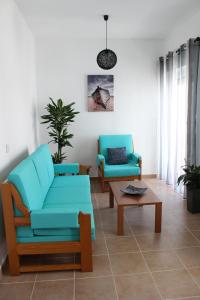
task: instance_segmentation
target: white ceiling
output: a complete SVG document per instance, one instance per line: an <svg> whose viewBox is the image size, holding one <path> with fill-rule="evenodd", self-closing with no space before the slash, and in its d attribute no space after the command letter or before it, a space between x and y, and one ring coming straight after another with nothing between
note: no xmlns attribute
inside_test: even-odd
<svg viewBox="0 0 200 300"><path fill-rule="evenodd" d="M109 14L108 33L110 38L165 38L168 33L173 31L173 27L190 17L200 10L200 0L15 0L32 30L37 35L64 35L68 37L79 38L103 38L105 35L105 25L102 16L104 14Z"/></svg>

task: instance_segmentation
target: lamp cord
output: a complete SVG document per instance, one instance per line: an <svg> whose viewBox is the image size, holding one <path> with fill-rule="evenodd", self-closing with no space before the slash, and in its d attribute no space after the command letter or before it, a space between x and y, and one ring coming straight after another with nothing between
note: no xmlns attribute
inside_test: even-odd
<svg viewBox="0 0 200 300"><path fill-rule="evenodd" d="M106 50L107 48L107 19L106 21Z"/></svg>

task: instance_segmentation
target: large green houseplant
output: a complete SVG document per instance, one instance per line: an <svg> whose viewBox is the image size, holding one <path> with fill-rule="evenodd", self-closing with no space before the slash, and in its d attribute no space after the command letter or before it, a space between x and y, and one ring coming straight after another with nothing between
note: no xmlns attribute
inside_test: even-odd
<svg viewBox="0 0 200 300"><path fill-rule="evenodd" d="M178 177L178 184L182 183L181 182L186 186L187 190L187 209L192 213L199 213L200 211L200 166L190 165L186 165L188 166L183 167L184 174Z"/></svg>
<svg viewBox="0 0 200 300"><path fill-rule="evenodd" d="M57 152L55 152L52 156L53 162L56 163L61 163L66 157L66 153L63 152L63 147L68 146L72 147L70 140L73 136L73 134L69 133L68 128L69 124L73 122L74 122L75 115L79 113L80 112L75 111L73 107L75 103L73 102L67 105L63 103L62 99L58 99L56 102L51 98L49 98L50 102L45 108L49 114L43 115L41 117L44 121L41 122L41 124L49 124L47 128L48 129L50 129L48 133L51 138L50 142L57 144Z"/></svg>

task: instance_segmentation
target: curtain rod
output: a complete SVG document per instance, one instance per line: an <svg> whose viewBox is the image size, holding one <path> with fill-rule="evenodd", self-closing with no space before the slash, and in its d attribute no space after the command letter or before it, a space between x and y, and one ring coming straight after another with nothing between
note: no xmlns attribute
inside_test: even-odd
<svg viewBox="0 0 200 300"><path fill-rule="evenodd" d="M174 52L179 54L181 52L179 51L183 51L186 50L187 46L188 48L187 43L185 43L181 45L177 50L173 51L169 51L167 55L166 54L166 58L168 58L169 54ZM200 42L200 37L196 37L194 40L193 38L194 42ZM161 61L164 60L164 56L163 56L159 58Z"/></svg>

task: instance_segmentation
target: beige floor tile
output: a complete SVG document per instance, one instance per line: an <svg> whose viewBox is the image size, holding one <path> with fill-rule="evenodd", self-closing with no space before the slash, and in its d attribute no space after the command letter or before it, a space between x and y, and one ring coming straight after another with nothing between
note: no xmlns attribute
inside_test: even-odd
<svg viewBox="0 0 200 300"><path fill-rule="evenodd" d="M74 281L72 280L59 280L57 281L50 281L36 282L33 293L32 300L40 300L38 299L47 300L71 300L73 299L74 287Z"/></svg>
<svg viewBox="0 0 200 300"><path fill-rule="evenodd" d="M176 250L176 252L178 256L181 260L185 266L189 268L194 267L200 266L200 247L190 247L192 248L188 248Z"/></svg>
<svg viewBox="0 0 200 300"><path fill-rule="evenodd" d="M0 283L6 283L23 282L34 282L36 275L35 273L27 273L21 274L18 276L12 276L10 275L8 270L7 269L2 272L2 276L0 278Z"/></svg>
<svg viewBox="0 0 200 300"><path fill-rule="evenodd" d="M194 218L190 218L187 222L186 220L186 225L188 229L192 231L195 230L200 230L200 224L199 215L197 220L195 216L191 216Z"/></svg>
<svg viewBox="0 0 200 300"><path fill-rule="evenodd" d="M117 276L115 277L118 296L119 296L119 300L159 300L160 298L159 294L156 288L150 275L148 274L134 274L136 275L121 276Z"/></svg>
<svg viewBox="0 0 200 300"><path fill-rule="evenodd" d="M154 225L151 221L151 224L150 222L147 224L145 224L141 222L141 224L136 225L132 225L131 228L135 236L140 235L150 234L154 232Z"/></svg>
<svg viewBox="0 0 200 300"><path fill-rule="evenodd" d="M50 272L42 272L37 274L36 281L45 281L52 280L69 279L73 279L74 277L74 271L59 271L53 272L54 271Z"/></svg>
<svg viewBox="0 0 200 300"><path fill-rule="evenodd" d="M200 290L191 278L189 274L188 274L186 270L173 270L175 271L170 271L156 272L152 273L155 281L161 293L161 294L164 299L169 298L178 298L185 297L200 296Z"/></svg>
<svg viewBox="0 0 200 300"><path fill-rule="evenodd" d="M139 249L135 240L133 237L119 237L115 238L110 238L106 239L106 241L109 253L111 254L123 252L132 252L139 251Z"/></svg>
<svg viewBox="0 0 200 300"><path fill-rule="evenodd" d="M125 254L118 254L110 255L110 259L112 267L113 273L116 275L128 274L133 273L138 273L147 272L148 270L140 253L127 253Z"/></svg>
<svg viewBox="0 0 200 300"><path fill-rule="evenodd" d="M178 298L178 300L200 300L200 297L188 297L186 298ZM175 299L174 298L174 300L175 300Z"/></svg>
<svg viewBox="0 0 200 300"><path fill-rule="evenodd" d="M14 283L10 284L0 284L0 300L29 300L33 287L33 283Z"/></svg>
<svg viewBox="0 0 200 300"><path fill-rule="evenodd" d="M172 248L178 248L194 246L200 245L200 242L189 232L184 231L182 232L176 232L168 234Z"/></svg>
<svg viewBox="0 0 200 300"><path fill-rule="evenodd" d="M198 239L200 240L200 231L192 231L193 235Z"/></svg>
<svg viewBox="0 0 200 300"><path fill-rule="evenodd" d="M115 291L112 277L108 277L106 278L96 278L80 279L76 279L75 284L76 288L75 293L75 299L78 300L113 300L117 299Z"/></svg>
<svg viewBox="0 0 200 300"><path fill-rule="evenodd" d="M100 227L95 227L95 231L96 239L100 239L104 238L104 232L102 228Z"/></svg>
<svg viewBox="0 0 200 300"><path fill-rule="evenodd" d="M77 271L75 274L76 278L93 277L102 276L106 276L111 275L111 272L109 260L107 255L102 255L98 256L93 256L93 272L83 272Z"/></svg>
<svg viewBox="0 0 200 300"><path fill-rule="evenodd" d="M200 286L200 268L196 268L192 269L189 269L189 271L196 283Z"/></svg>
<svg viewBox="0 0 200 300"><path fill-rule="evenodd" d="M106 238L111 237L116 237L117 231L117 224L115 223L109 223L105 224L105 222L102 227L103 228L104 234ZM124 229L124 236L131 236L131 232L127 224L125 222Z"/></svg>
<svg viewBox="0 0 200 300"><path fill-rule="evenodd" d="M158 271L165 270L178 269L183 268L183 266L180 262L175 253L171 251L156 251L152 252L148 252L144 253L143 254L148 265L151 271Z"/></svg>
<svg viewBox="0 0 200 300"><path fill-rule="evenodd" d="M185 224L181 224L165 223L167 224L162 224L162 233L171 235L176 234L178 235L179 234L183 232L188 232L188 229L183 225Z"/></svg>
<svg viewBox="0 0 200 300"><path fill-rule="evenodd" d="M158 234L152 233L154 234L150 234L146 235L136 236L136 239L138 243L140 248L142 251L157 250L166 250L171 248L170 240L165 234L161 233L162 234Z"/></svg>
<svg viewBox="0 0 200 300"><path fill-rule="evenodd" d="M96 240L92 242L93 254L94 255L103 255L107 254L107 250L105 240L104 238L99 238L101 239L96 239Z"/></svg>

